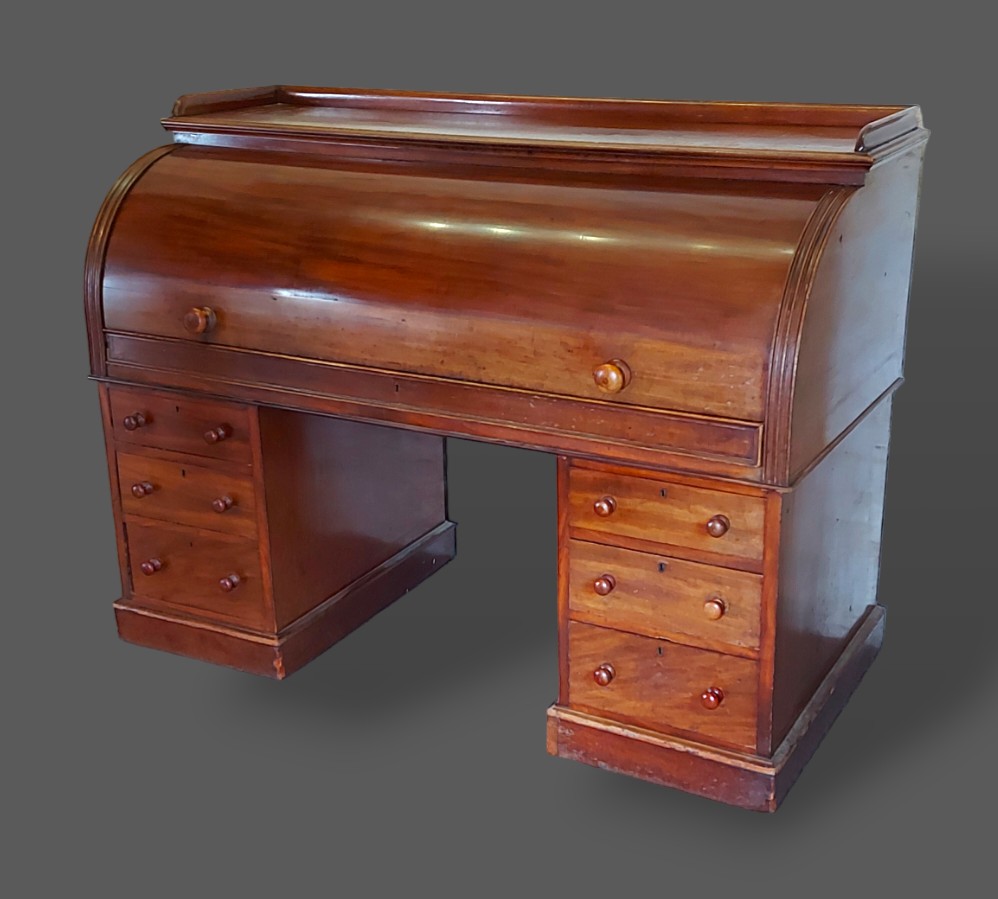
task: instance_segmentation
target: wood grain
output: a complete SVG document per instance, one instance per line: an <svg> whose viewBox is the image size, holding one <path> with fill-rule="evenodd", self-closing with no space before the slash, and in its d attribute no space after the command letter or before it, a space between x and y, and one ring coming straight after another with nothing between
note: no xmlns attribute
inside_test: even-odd
<svg viewBox="0 0 998 899"><path fill-rule="evenodd" d="M479 164L591 169L602 173L624 169L696 172L699 176L857 183L872 164L899 142L915 139L924 131L917 107L643 101L584 98L555 98L446 94L277 86L181 97L165 124L179 142L214 147L265 148L302 153L334 153L341 157L419 161L472 158Z"/></svg>
<svg viewBox="0 0 998 899"><path fill-rule="evenodd" d="M225 394L245 401L272 404L546 450L629 462L651 467L677 468L749 480L759 480L760 425L654 411L502 388L263 353L243 351L190 342L109 333L108 375L114 380Z"/></svg>
<svg viewBox="0 0 998 899"><path fill-rule="evenodd" d="M263 595L262 578L256 541L185 526L127 516L125 528L129 552L131 595L133 602L153 608L164 608L261 632L274 632L274 625L267 615ZM228 594L219 587L220 579L234 573L242 580L237 589ZM163 567L150 577L139 572L139 564L150 559L158 559Z"/></svg>
<svg viewBox="0 0 998 899"><path fill-rule="evenodd" d="M785 736L821 681L839 657L859 621L876 602L891 405L889 398L810 472L792 492L783 496L779 564L778 596L775 629L775 664L772 713L774 746Z"/></svg>
<svg viewBox="0 0 998 899"><path fill-rule="evenodd" d="M446 488L442 439L432 435L274 409L259 410L262 468L269 533L269 546L278 628L283 628L444 521Z"/></svg>
<svg viewBox="0 0 998 899"><path fill-rule="evenodd" d="M569 704L571 708L651 729L683 734L718 744L753 751L756 745L757 666L754 661L571 621L568 626L569 652ZM724 700L717 709L708 712L701 704L701 694L713 686L724 691ZM599 665L612 664L617 674L607 687L599 686L592 676Z"/></svg>
<svg viewBox="0 0 998 899"><path fill-rule="evenodd" d="M868 613L772 758L763 758L625 724L557 705L548 710L547 748L550 754L596 766L602 770L629 775L755 811L775 812L877 656L883 639L884 611L879 605Z"/></svg>
<svg viewBox="0 0 998 899"><path fill-rule="evenodd" d="M592 379L594 368L611 359L623 359L633 373L629 384L611 402L750 421L761 421L772 333L793 251L814 207L813 192L756 196L697 187L669 191L613 190L492 180L419 177L418 172L362 172L323 167L275 165L272 158L250 159L187 153L182 148L151 167L122 204L105 259L104 318L107 329L176 338L607 401ZM219 321L211 331L192 339L182 325L187 311L208 304Z"/></svg>
<svg viewBox="0 0 998 899"><path fill-rule="evenodd" d="M196 457L203 456L235 462L249 462L252 454L249 439L249 410L243 405L194 398L172 393L154 392L123 387L112 387L109 392L111 421L113 438L119 444L172 450ZM205 432L224 424L231 430L227 439L212 443L205 440ZM147 422L134 430L127 429L123 424L125 417L142 414Z"/></svg>
<svg viewBox="0 0 998 899"><path fill-rule="evenodd" d="M762 559L764 506L761 499L740 494L692 487L662 479L640 478L591 469L571 468L569 488L569 521L571 526L604 535L611 544L618 535L675 546L687 546L702 552L723 554L757 562ZM731 523L730 530L719 539L709 535L706 524L717 514L723 514ZM592 507L602 496L612 496L616 502L616 509L608 518L597 515Z"/></svg>
<svg viewBox="0 0 998 899"><path fill-rule="evenodd" d="M549 751L751 808L775 809L872 660L883 636L883 612L875 603L891 396L902 382L905 320L925 130L918 107L668 102L363 91L277 85L180 97L166 125L178 144L143 156L113 186L94 226L85 263L84 292L92 373L100 387L123 590L115 612L123 638L281 679L328 648L454 556L454 525L447 520L444 436L455 435L558 454L558 703L549 716Z"/></svg>
<svg viewBox="0 0 998 899"><path fill-rule="evenodd" d="M663 555L654 555L575 540L568 541L570 616L576 620L721 651L731 651L752 657L759 649L761 577L749 573L695 563ZM601 597L594 589L594 581L608 573L615 579L615 586L609 594ZM723 614L716 620L709 618L704 605L711 601L723 602Z"/></svg>
<svg viewBox="0 0 998 899"><path fill-rule="evenodd" d="M925 146L921 145L872 170L863 188L851 197L832 225L810 288L800 334L792 398L789 453L778 477L792 483L812 461L903 375L903 357L920 177Z"/></svg>
<svg viewBox="0 0 998 899"><path fill-rule="evenodd" d="M162 609L150 609L133 600L122 599L114 604L120 638L133 643L277 679L285 679L361 624L402 596L449 561L455 555L454 524L449 522L435 529L341 591L277 635L261 635Z"/></svg>
<svg viewBox="0 0 998 899"><path fill-rule="evenodd" d="M117 456L118 477L121 485L121 500L125 514L190 525L202 529L220 531L253 539L257 537L256 505L253 481L248 477L234 475L182 461L178 462L159 458L154 455L119 452ZM153 490L148 496L136 497L130 489L135 483L152 484ZM223 496L231 500L232 506L222 513L216 511L211 504Z"/></svg>

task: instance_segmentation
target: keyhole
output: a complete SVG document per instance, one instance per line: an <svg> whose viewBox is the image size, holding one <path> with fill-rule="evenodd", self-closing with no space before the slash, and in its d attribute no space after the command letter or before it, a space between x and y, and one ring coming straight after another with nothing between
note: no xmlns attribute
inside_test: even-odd
<svg viewBox="0 0 998 899"><path fill-rule="evenodd" d="M661 560L658 564L658 571L663 574L667 568L667 563Z"/></svg>

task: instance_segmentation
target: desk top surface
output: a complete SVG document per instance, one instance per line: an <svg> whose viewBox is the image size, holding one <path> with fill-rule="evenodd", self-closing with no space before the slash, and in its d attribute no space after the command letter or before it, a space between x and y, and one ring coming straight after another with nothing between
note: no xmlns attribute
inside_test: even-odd
<svg viewBox="0 0 998 899"><path fill-rule="evenodd" d="M782 161L820 165L870 165L878 150L921 127L918 107L756 103L710 103L442 94L278 86L182 96L164 125L183 143L221 143L238 136L242 142L283 140L435 147L453 150L503 150L514 152L556 152L587 156L598 155L655 160L694 158L723 163L738 159L760 159L772 164Z"/></svg>

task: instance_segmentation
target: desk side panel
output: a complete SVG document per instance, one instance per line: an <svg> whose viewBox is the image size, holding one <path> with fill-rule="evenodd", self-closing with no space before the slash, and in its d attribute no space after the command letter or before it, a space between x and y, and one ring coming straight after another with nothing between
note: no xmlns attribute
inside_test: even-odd
<svg viewBox="0 0 998 899"><path fill-rule="evenodd" d="M851 196L831 228L808 294L798 352L791 411L790 443L772 448L776 455L766 467L771 481L790 484L873 403L902 377L905 334L920 176L925 142L871 169L864 187Z"/></svg>
<svg viewBox="0 0 998 899"><path fill-rule="evenodd" d="M430 434L265 407L259 409L260 441L270 554L278 630L282 629L441 524L446 518L446 494L443 438Z"/></svg>
<svg viewBox="0 0 998 899"><path fill-rule="evenodd" d="M788 493L783 495L775 637L772 747L777 748L845 648L856 628L876 601L891 407L889 398L883 402Z"/></svg>

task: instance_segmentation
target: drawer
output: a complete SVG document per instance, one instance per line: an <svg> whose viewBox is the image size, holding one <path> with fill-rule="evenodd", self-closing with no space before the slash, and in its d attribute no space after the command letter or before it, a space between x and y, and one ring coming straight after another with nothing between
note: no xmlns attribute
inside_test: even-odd
<svg viewBox="0 0 998 899"><path fill-rule="evenodd" d="M194 528L131 519L125 524L133 596L173 609L190 612L225 623L261 630L273 629L272 616L267 616L257 542L219 533L207 533ZM232 589L223 589L222 580L227 578L226 587L238 579Z"/></svg>
<svg viewBox="0 0 998 899"><path fill-rule="evenodd" d="M572 539L569 543L569 611L571 617L594 624L651 636L682 640L686 638L753 650L759 649L762 577L750 573Z"/></svg>
<svg viewBox="0 0 998 899"><path fill-rule="evenodd" d="M596 470L572 467L569 476L569 525L603 534L611 543L616 535L719 554L751 562L761 562L763 555L764 498L676 484L663 479L630 476Z"/></svg>
<svg viewBox="0 0 998 899"><path fill-rule="evenodd" d="M678 731L753 752L756 748L756 732L758 664L754 661L572 621L568 625L569 659L569 705L575 709L653 730ZM708 708L713 696L717 707Z"/></svg>
<svg viewBox="0 0 998 899"><path fill-rule="evenodd" d="M164 394L134 388L110 387L109 392L113 434L118 443L164 449L236 462L251 462L249 411L247 407L235 404L190 398L179 394Z"/></svg>
<svg viewBox="0 0 998 899"><path fill-rule="evenodd" d="M126 517L137 516L186 524L210 530L220 531L255 539L257 532L255 494L252 479L188 463L171 461L147 455L118 452L117 459L122 507Z"/></svg>

